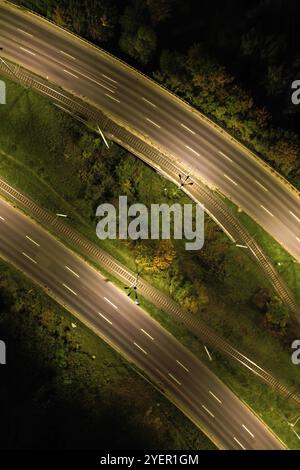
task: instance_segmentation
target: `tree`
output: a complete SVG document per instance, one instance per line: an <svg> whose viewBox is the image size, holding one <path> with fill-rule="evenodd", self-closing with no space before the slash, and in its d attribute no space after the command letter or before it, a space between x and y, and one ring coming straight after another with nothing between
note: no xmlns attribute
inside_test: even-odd
<svg viewBox="0 0 300 470"><path fill-rule="evenodd" d="M272 145L268 153L268 157L277 164L287 167L288 171L293 170L293 165L296 161L299 154L299 149L297 144L291 140L284 137L282 139L277 141L274 145Z"/></svg>
<svg viewBox="0 0 300 470"><path fill-rule="evenodd" d="M253 301L254 305L258 308L258 310L264 313L266 313L268 309L269 302L271 301L270 291L266 288L261 288L255 293L253 297Z"/></svg>
<svg viewBox="0 0 300 470"><path fill-rule="evenodd" d="M271 301L268 306L268 310L266 316L267 321L273 326L277 327L281 329L285 328L287 324L289 317L289 312L287 306L282 303L277 297L274 297Z"/></svg>
<svg viewBox="0 0 300 470"><path fill-rule="evenodd" d="M150 14L152 24L157 24L164 21L170 17L171 16L172 0L146 0L146 3L148 7Z"/></svg>
<svg viewBox="0 0 300 470"><path fill-rule="evenodd" d="M123 31L127 33L135 34L141 21L141 19L137 13L135 8L131 5L130 5L125 8L124 12L119 21Z"/></svg>
<svg viewBox="0 0 300 470"><path fill-rule="evenodd" d="M154 252L154 249L151 243L140 242L138 241L135 245L134 251L135 255L135 262L141 271L142 270L149 272L153 272L153 265L152 261Z"/></svg>
<svg viewBox="0 0 300 470"><path fill-rule="evenodd" d="M53 11L52 16L52 20L58 25L67 28L70 26L71 20L68 16L63 8L59 6L56 6Z"/></svg>
<svg viewBox="0 0 300 470"><path fill-rule="evenodd" d="M151 240L147 243L137 243L135 249L135 261L138 266L146 271L156 273L167 270L171 265L175 259L176 253L171 240L161 240L151 244Z"/></svg>
<svg viewBox="0 0 300 470"><path fill-rule="evenodd" d="M155 271L163 271L169 268L172 263L175 259L176 253L174 249L173 244L171 240L161 240L153 258L153 267Z"/></svg>

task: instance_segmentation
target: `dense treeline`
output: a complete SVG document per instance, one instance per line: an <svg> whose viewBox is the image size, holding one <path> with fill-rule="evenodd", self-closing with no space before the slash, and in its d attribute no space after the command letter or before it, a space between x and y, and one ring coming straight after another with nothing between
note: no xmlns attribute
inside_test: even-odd
<svg viewBox="0 0 300 470"><path fill-rule="evenodd" d="M201 13L197 13L198 2L191 0L121 0L86 0L78 2L74 0L53 1L33 0L19 0L15 2L36 10L62 25L114 52L150 74L222 125L287 177L296 186L300 189L300 142L297 134L300 117L299 108L291 103L291 82L300 77L300 58L297 46L300 40L300 32L297 26L298 6L296 1L285 2L281 0L255 0L246 4L237 0L222 2L201 1Z"/></svg>
<svg viewBox="0 0 300 470"><path fill-rule="evenodd" d="M270 113L263 107L258 107L250 94L245 91L228 71L214 59L206 53L201 45L195 43L185 54L167 50L162 51L160 59L160 70L154 74L156 79L165 84L169 88L211 117L252 149L262 156L277 169L286 176L290 175L296 184L300 169L300 141L295 131L272 127Z"/></svg>

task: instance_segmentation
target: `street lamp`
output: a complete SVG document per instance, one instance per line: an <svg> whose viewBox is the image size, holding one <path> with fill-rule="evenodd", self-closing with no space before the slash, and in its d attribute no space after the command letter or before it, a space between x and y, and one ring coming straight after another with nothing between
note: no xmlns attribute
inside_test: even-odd
<svg viewBox="0 0 300 470"><path fill-rule="evenodd" d="M294 423L289 423L289 424L293 429L295 427L297 423L300 419L300 415L299 415Z"/></svg>
<svg viewBox="0 0 300 470"><path fill-rule="evenodd" d="M56 212L55 217L51 223L52 226L58 218L66 218L64 219L68 218L68 215L61 213L57 213Z"/></svg>
<svg viewBox="0 0 300 470"><path fill-rule="evenodd" d="M12 74L15 74L11 67L9 66L1 56L0 54L0 61L10 70ZM0 47L0 51L3 51L3 47Z"/></svg>
<svg viewBox="0 0 300 470"><path fill-rule="evenodd" d="M109 145L102 130L100 128L98 124L97 125L98 131L102 138L104 142L107 147L108 149L109 147Z"/></svg>
<svg viewBox="0 0 300 470"><path fill-rule="evenodd" d="M180 183L180 189L185 186L189 185L193 185L194 184L191 179L189 175L183 175L179 174L178 177L179 175Z"/></svg>
<svg viewBox="0 0 300 470"><path fill-rule="evenodd" d="M139 305L140 303L138 299L137 290L137 286L139 277L139 273L138 273L135 280L134 281L130 286L126 286L125 289L129 291L128 292L127 296L130 297L133 292L135 300L134 301L136 305Z"/></svg>

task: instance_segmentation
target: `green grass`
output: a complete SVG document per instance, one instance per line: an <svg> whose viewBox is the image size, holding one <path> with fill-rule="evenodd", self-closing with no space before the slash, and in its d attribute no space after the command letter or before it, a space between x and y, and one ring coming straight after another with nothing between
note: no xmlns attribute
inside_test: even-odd
<svg viewBox="0 0 300 470"><path fill-rule="evenodd" d="M273 238L260 226L244 212L240 212L235 204L228 200L225 200L229 206L255 239L276 266L277 269L280 274L293 293L298 303L300 304L300 291L299 287L300 283L300 264Z"/></svg>
<svg viewBox="0 0 300 470"><path fill-rule="evenodd" d="M65 212L69 215L68 222L88 238L96 243L133 270L137 269L136 256L137 246L129 242L97 240L95 233L95 208L98 202L116 201L116 194L127 194L130 201L137 199L145 204L157 202L189 202L173 184L164 180L140 161L113 145L109 151L84 128L65 115L46 100L8 81L8 106L0 108L0 148L1 152L0 174L43 206L54 212ZM206 242L202 251L191 254L185 251L182 242L173 243L177 255L169 269L157 272L143 270L143 276L154 285L175 298L181 305L206 322L234 345L272 372L288 385L300 388L300 374L290 359L290 339L288 335L276 336L269 331L264 322L264 316L254 308L251 300L254 292L261 287L269 287L268 281L245 251L232 246L226 237L213 222L206 219ZM218 358L218 363L207 363L234 391L264 417L273 428L294 447L298 444L280 415L279 409L290 419L296 412L291 405L282 401L277 395L246 372L224 359ZM201 343L188 331L142 298L142 305L181 341L203 360L207 359ZM204 287L208 302L199 302ZM268 403L274 403L272 413Z"/></svg>

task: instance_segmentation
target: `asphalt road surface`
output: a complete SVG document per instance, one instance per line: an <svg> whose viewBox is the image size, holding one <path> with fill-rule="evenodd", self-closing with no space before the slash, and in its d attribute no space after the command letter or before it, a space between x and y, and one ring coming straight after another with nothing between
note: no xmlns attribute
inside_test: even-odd
<svg viewBox="0 0 300 470"><path fill-rule="evenodd" d="M172 336L129 298L126 293L118 289L94 269L50 235L42 228L0 198L0 255L12 262L35 281L51 290L59 301L78 313L91 325L115 348L133 362L166 391L173 401L179 407L223 449L283 449L282 445L259 419L204 365Z"/></svg>
<svg viewBox="0 0 300 470"><path fill-rule="evenodd" d="M2 55L43 76L69 90L88 98L123 122L129 127L138 131L167 150L179 160L185 163L187 169L191 168L201 176L228 196L263 227L289 251L300 262L300 209L299 198L239 147L229 141L182 104L174 97L137 72L72 35L33 15L7 6L0 0L0 44L3 48Z"/></svg>

